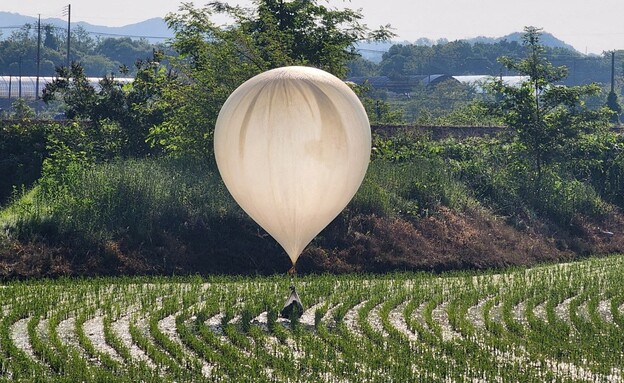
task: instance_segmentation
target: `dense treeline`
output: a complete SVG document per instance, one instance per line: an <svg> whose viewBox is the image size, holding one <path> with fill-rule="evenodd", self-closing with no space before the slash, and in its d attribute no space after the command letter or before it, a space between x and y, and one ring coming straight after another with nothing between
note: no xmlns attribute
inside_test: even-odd
<svg viewBox="0 0 624 383"><path fill-rule="evenodd" d="M45 88L45 102L62 102L69 122L32 126L18 121L5 126L1 145L13 149L1 152L2 192L15 191L0 213L0 273L6 276L121 273L269 273L286 271L289 261L275 242L244 214L228 194L216 170L212 153L212 134L217 114L226 97L241 83L264 70L287 65L313 65L344 78L348 72L348 61L357 56L351 45L364 38L383 39L392 36L385 27L372 32L360 24L360 12L334 10L309 0L286 2L258 0L252 10L215 2L201 9L187 4L166 19L176 34L171 46L176 56L155 52L151 58L137 63L135 82L125 85L107 76L97 90L86 81L84 68L78 63L57 70L58 79ZM455 113L506 125L502 134L493 137L439 141L407 134L374 138L372 163L362 187L350 205L309 246L299 261L300 271L384 271L402 269L488 268L624 250L623 139L609 131L612 110L586 102L602 91L598 85L556 86L566 77L568 69L551 64L540 40L541 30L527 26L522 44L524 56L500 58L498 63L508 71L524 75L528 79L515 87L500 80L487 85L487 96L456 109ZM387 101L372 98L373 89L354 85L373 121L389 121L400 118ZM236 21L229 29L213 24L210 18L213 13L225 13ZM23 156L21 148L37 144L41 157Z"/></svg>
<svg viewBox="0 0 624 383"><path fill-rule="evenodd" d="M413 75L434 74L466 75L471 74L504 75L511 74L496 60L502 56L517 58L525 56L525 49L519 41L502 40L497 42L440 41L433 44L395 44L383 55L383 59L378 65L362 59L354 59L349 64L349 76L387 76L398 78ZM154 45L143 39L132 39L128 37L93 37L81 27L76 27L72 32L70 60L81 62L87 76L99 77L113 73L122 75L135 73L134 63L138 59L145 59L151 56L153 50L163 50L165 45L160 44ZM547 47L545 54L554 65L566 65L570 70L569 76L563 82L568 85L576 85L594 82L606 83L610 81L611 69L610 56L607 52L599 56L588 56L568 47ZM27 24L0 41L0 75L36 75L36 63L37 25ZM51 25L42 25L40 73L43 77L54 75L55 67L66 63L67 37L64 30L60 30ZM616 52L616 75L621 76L624 69L624 52Z"/></svg>
<svg viewBox="0 0 624 383"><path fill-rule="evenodd" d="M502 75L516 75L498 62L498 58L504 56L518 59L526 55L526 48L520 42L503 40L495 43L471 43L464 41L454 41L430 46L424 45L394 45L384 54L381 62L376 66L362 68L357 65L352 65L354 75L379 75L400 78L411 75L434 74L467 75L477 74L497 76ZM569 68L569 76L561 81L567 85L579 85L593 82L610 83L611 73L611 55L606 53L601 56L586 56L575 50L560 47L556 48L546 47L544 54L554 66L565 66ZM624 52L616 52L617 62L617 75L621 77L624 67Z"/></svg>
<svg viewBox="0 0 624 383"><path fill-rule="evenodd" d="M117 38L109 37L94 37L79 26L71 30L70 61L80 61L89 77L102 77L112 73L123 76L135 73L134 64L138 59L150 58L154 49L162 49L162 46L152 44L144 39L132 39L128 37ZM38 36L37 25L26 24L20 29L13 32L8 36L0 41L0 75L23 76L35 76L37 72L37 46ZM39 71L39 76L54 76L56 67L67 63L67 38L66 31L58 29L51 25L41 25L41 37Z"/></svg>

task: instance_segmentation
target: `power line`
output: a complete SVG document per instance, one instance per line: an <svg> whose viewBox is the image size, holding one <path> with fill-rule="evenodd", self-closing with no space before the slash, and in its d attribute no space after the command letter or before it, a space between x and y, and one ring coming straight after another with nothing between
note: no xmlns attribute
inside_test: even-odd
<svg viewBox="0 0 624 383"><path fill-rule="evenodd" d="M87 31L86 32L93 35L111 36L122 37L130 37L152 39L167 39L171 37L169 36L148 36L140 35L120 34L103 32Z"/></svg>
<svg viewBox="0 0 624 383"><path fill-rule="evenodd" d="M127 34L92 31L87 30L83 28L84 32L90 35L106 36L117 37L145 38L146 39L160 39L165 40L172 37L170 36L161 36L139 35ZM67 28L51 24L46 25L51 28L62 31L67 31ZM24 27L24 25L19 26L0 26L0 29L20 29Z"/></svg>

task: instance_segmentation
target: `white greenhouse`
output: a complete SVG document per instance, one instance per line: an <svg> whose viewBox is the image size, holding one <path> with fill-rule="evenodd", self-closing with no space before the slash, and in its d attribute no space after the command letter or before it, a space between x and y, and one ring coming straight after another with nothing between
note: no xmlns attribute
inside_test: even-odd
<svg viewBox="0 0 624 383"><path fill-rule="evenodd" d="M41 97L46 84L51 82L56 78L54 77L19 76L0 76L0 99L13 99L22 98L32 100L37 99L36 94L38 90L38 96ZM100 77L88 77L89 84L97 90L99 86ZM134 78L115 78L115 80L124 83L132 82Z"/></svg>

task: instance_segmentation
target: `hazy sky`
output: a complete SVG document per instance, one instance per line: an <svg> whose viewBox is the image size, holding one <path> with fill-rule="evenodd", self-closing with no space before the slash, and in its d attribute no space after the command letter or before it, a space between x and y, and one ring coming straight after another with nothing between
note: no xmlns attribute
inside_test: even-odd
<svg viewBox="0 0 624 383"><path fill-rule="evenodd" d="M475 0L432 0L428 1L410 0L329 0L330 7L362 9L366 24L372 28L390 22L398 35L397 40L413 41L421 36L433 39L446 38L450 40L480 36L498 37L517 31L528 25L540 27L583 52L594 53L616 49L624 49L624 1L620 0ZM68 3L72 3L72 21L86 21L93 24L113 26L121 26L164 15L177 10L179 1L163 0L1 0L0 11L16 12L33 16L40 14L44 17L63 17L63 9ZM230 3L250 4L250 0L234 0ZM195 1L195 4L203 4L209 1Z"/></svg>

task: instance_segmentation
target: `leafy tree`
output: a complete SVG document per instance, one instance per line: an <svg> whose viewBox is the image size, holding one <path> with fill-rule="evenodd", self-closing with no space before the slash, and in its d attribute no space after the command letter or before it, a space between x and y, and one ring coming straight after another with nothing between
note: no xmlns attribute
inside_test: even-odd
<svg viewBox="0 0 624 383"><path fill-rule="evenodd" d="M592 110L585 105L584 98L598 93L601 89L595 84L570 87L556 84L566 77L567 71L565 67L554 67L544 56L545 49L540 40L541 29L526 26L522 44L527 48L527 56L520 60L504 57L499 60L509 70L528 77L520 87L509 86L499 79L492 84L492 89L500 95L499 102L490 105L492 111L501 116L506 125L515 131L514 142L521 161L529 167L529 179L533 181L533 191L538 201L540 198L546 168L570 160L569 155L585 134L594 133L606 128L609 114L606 109Z"/></svg>
<svg viewBox="0 0 624 383"><path fill-rule="evenodd" d="M0 52L7 72L14 75L23 75L35 69L36 63L34 59L36 56L36 41L32 37L32 25L27 24L21 28L13 32L7 39L0 42Z"/></svg>
<svg viewBox="0 0 624 383"><path fill-rule="evenodd" d="M95 104L97 97L95 89L89 82L80 63L76 62L72 62L69 68L62 66L57 67L56 71L57 77L53 82L47 84L43 90L42 100L47 103L53 100L61 97L65 105L65 114L69 119L80 118L87 118L97 120L97 117L91 113L93 104Z"/></svg>
<svg viewBox="0 0 624 383"><path fill-rule="evenodd" d="M349 60L347 64L349 77L356 76L375 76L377 72L377 65L372 62L361 57L356 57L356 58Z"/></svg>
<svg viewBox="0 0 624 383"><path fill-rule="evenodd" d="M176 34L171 46L181 55L174 63L177 70L181 73L179 82L172 84L164 91L160 106L166 116L164 123L151 130L151 143L164 146L169 151L204 155L211 151L211 141L212 129L220 108L227 97L242 82L263 71L287 65L306 65L318 67L343 78L347 74L347 62L357 55L353 44L362 39L384 39L392 35L387 26L373 32L361 23L362 15L359 11L330 9L314 0L254 0L252 8L232 6L222 2L213 2L202 8L196 8L188 2L182 5L178 13L167 15L166 21ZM226 28L215 24L210 18L216 14L222 14L230 17L234 22Z"/></svg>
<svg viewBox="0 0 624 383"><path fill-rule="evenodd" d="M43 46L52 50L57 50L59 47L59 42L57 36L55 36L54 32L54 28L52 25L48 24L44 26L44 35Z"/></svg>
<svg viewBox="0 0 624 383"><path fill-rule="evenodd" d="M10 113L10 117L14 119L22 120L26 120L31 119L35 117L35 110L29 106L25 99L21 98L17 98L11 105L12 113Z"/></svg>
<svg viewBox="0 0 624 383"><path fill-rule="evenodd" d="M96 41L89 33L85 28L79 25L71 29L71 48L70 57L73 58L79 57L83 55L89 54L93 54L97 43ZM66 48L66 37L65 42L63 46L65 50ZM64 51L66 55L66 50Z"/></svg>
<svg viewBox="0 0 624 383"><path fill-rule="evenodd" d="M124 37L122 38L106 38L101 40L94 49L96 53L118 63L117 65L121 65L132 66L138 58L143 59L152 55L153 47L148 41L144 39L134 40L128 37Z"/></svg>
<svg viewBox="0 0 624 383"><path fill-rule="evenodd" d="M80 60L80 64L83 68L85 73L89 73L90 77L103 77L112 73L116 70L119 66L117 62L113 61L106 57L101 55L89 55L84 57Z"/></svg>
<svg viewBox="0 0 624 383"><path fill-rule="evenodd" d="M78 63L72 62L70 68L62 67L57 67L57 78L52 82L46 85L43 92L43 100L47 103L60 97L64 102L66 116L70 119L80 119L90 121L97 129L110 128L112 123L121 129L125 143L121 145L112 145L120 150L119 154L126 156L142 156L151 152L146 140L150 127L162 122L163 118L162 110L154 107L155 100L159 98L165 83L170 80L171 74L163 67L158 66L162 55L156 54L153 60L137 61L137 75L132 83L125 84L112 77L105 77L99 81L97 88L91 84L85 74L83 67Z"/></svg>

